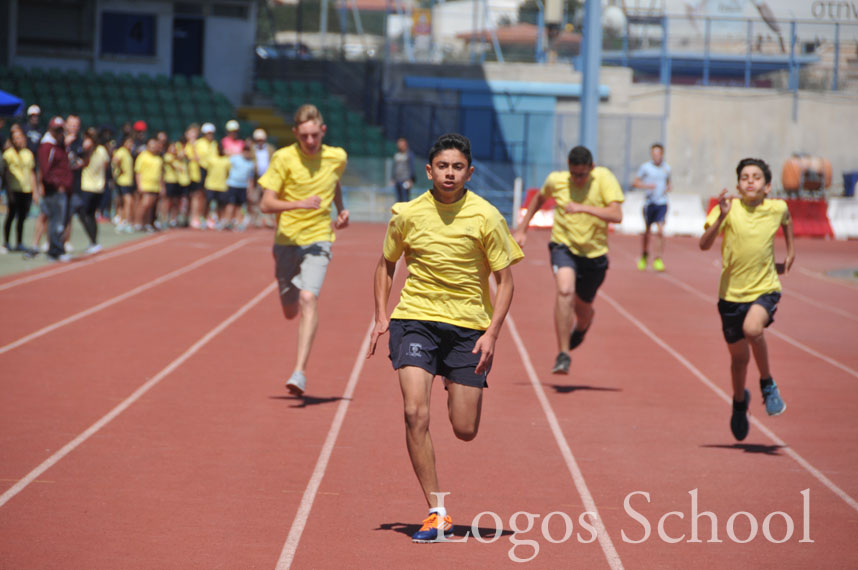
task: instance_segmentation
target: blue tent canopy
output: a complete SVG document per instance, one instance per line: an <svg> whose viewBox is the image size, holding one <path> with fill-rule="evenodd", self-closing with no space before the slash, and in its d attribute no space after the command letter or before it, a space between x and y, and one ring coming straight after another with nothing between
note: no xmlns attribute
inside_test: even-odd
<svg viewBox="0 0 858 570"><path fill-rule="evenodd" d="M0 90L0 116L14 116L22 111L24 103L22 100L15 96Z"/></svg>

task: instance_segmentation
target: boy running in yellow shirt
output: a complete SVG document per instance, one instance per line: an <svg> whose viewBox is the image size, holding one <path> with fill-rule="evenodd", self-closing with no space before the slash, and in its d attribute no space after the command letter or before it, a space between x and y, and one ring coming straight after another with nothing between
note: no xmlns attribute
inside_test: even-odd
<svg viewBox="0 0 858 570"><path fill-rule="evenodd" d="M593 303L598 290L605 278L608 267L608 222L621 223L623 194L615 176L606 167L594 167L592 153L585 146L577 146L570 150L568 157L568 171L557 171L549 174L539 194L531 202L515 233L516 241L524 247L528 223L548 198L555 198L553 227L549 245L551 263L555 278L556 295L554 313L555 329L559 351L552 370L553 374L568 374L571 360L568 353L582 343L594 317Z"/></svg>
<svg viewBox="0 0 858 570"><path fill-rule="evenodd" d="M760 373L760 385L767 413L772 416L785 412L786 406L771 375L764 329L772 323L780 296L781 287L777 274L788 272L795 259L793 227L786 201L766 199L771 189L771 172L768 165L760 159L747 158L740 161L737 168L739 198L728 196L725 188L719 196L719 203L709 213L700 242L701 249L709 250L718 235L722 234L722 268L719 289L718 309L722 320L722 328L731 358L731 375L733 391L733 409L731 417L731 431L738 441L745 439L749 429L747 415L750 393L745 387L747 367L752 352ZM787 251L784 265L774 262L774 238L779 227L783 228Z"/></svg>
<svg viewBox="0 0 858 570"><path fill-rule="evenodd" d="M297 142L274 152L268 169L258 182L264 191L260 207L262 213L278 213L278 224L273 251L282 309L285 317L290 320L300 314L295 368L286 384L288 390L299 397L306 389L305 369L318 323L318 298L332 254L331 247L335 237L331 222L331 204L335 205L338 212L333 228L340 229L348 226L349 214L343 204L340 180L346 168L347 154L342 148L327 146L322 143L326 130L322 115L314 105L303 105L295 113L293 127Z"/></svg>
<svg viewBox="0 0 858 570"><path fill-rule="evenodd" d="M452 534L452 522L437 495L440 490L435 464L434 449L429 430L429 408L432 383L435 375L443 377L448 394L449 417L456 437L468 442L476 437L480 422L482 395L495 351L495 344L512 299L514 287L511 265L523 259L523 253L512 237L504 219L493 205L464 187L473 174L470 143L463 135L449 134L440 137L430 150L426 173L433 186L431 190L408 202L395 204L375 276L375 326L372 333L368 356L373 355L379 337L390 330L390 357L398 375L404 403L407 447L412 464L430 509L422 528L411 537L416 542L439 541L439 529L444 536ZM404 254L409 273L398 304L388 320L387 309L396 262ZM491 301L489 278L492 273L497 283L494 308Z"/></svg>

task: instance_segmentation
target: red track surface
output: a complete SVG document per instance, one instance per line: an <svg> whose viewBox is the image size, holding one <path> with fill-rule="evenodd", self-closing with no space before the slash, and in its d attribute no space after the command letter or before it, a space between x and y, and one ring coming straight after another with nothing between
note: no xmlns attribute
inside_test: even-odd
<svg viewBox="0 0 858 570"><path fill-rule="evenodd" d="M340 233L320 304L320 326L308 372L308 398L293 399L282 388L294 355L296 323L284 321L272 290L253 306L246 305L274 282L269 234L177 233L161 243L0 291L5 325L0 330L0 493L0 568L122 569L257 568L372 568L779 568L858 568L858 286L824 276L826 270L855 264L858 242L799 240L796 270L783 279L785 290L775 323L767 334L773 370L789 407L783 417L766 417L751 368L752 425L748 440L736 445L729 431L728 360L715 305L719 267L717 248L702 254L692 239L669 240L665 275L635 270L638 238L612 235L611 270L596 302L597 319L566 377L548 373L556 352L552 320L553 286L547 260L547 232L531 231L526 259L515 268L516 294L486 391L481 434L471 443L456 441L447 422L444 390L436 384L432 426L440 477L460 540L478 513L491 510L502 519L505 534L492 543L413 545L409 538L426 512L405 448L400 394L384 345L365 363L361 351L372 313L371 281L385 227L359 224ZM763 520L775 510L788 514L794 524L793 536L781 545L763 537ZM728 536L727 520L740 510L751 514L759 526L755 540L740 545ZM709 518L699 518L700 543L691 543L691 492L696 488L700 510L715 513L719 543L712 543ZM591 503L597 508L608 536L596 542L578 520ZM531 530L514 535L510 519L521 510L538 516ZM563 542L564 520L555 513L543 536L542 521L552 512L565 512L573 523L571 538ZM625 498L652 527L649 539L636 544L645 530L624 506ZM665 533L682 540L672 545L658 536L659 519L671 510L684 514L666 518ZM784 516L773 515L770 530L776 540L786 535ZM750 533L746 515L735 516L735 535L742 540ZM809 497L809 542L804 542L803 490ZM481 534L491 536L495 521L488 514L479 519ZM26 477L51 457L55 462L31 481ZM333 445L328 462L318 462L326 441ZM113 410L87 437L78 437ZM342 400L351 377L354 394ZM214 331L244 306L246 311Z"/></svg>

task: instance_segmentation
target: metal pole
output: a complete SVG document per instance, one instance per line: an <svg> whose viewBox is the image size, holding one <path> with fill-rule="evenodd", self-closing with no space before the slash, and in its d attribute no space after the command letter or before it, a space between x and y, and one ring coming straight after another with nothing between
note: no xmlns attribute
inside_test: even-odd
<svg viewBox="0 0 858 570"><path fill-rule="evenodd" d="M747 25L747 38L746 55L744 77L744 85L746 88L750 87L752 47L753 39L753 33L752 29L753 25L753 20L748 20Z"/></svg>
<svg viewBox="0 0 858 570"><path fill-rule="evenodd" d="M835 50L834 57L834 62L833 77L832 90L838 90L840 45L840 25L838 21L835 25L835 39L834 46Z"/></svg>
<svg viewBox="0 0 858 570"><path fill-rule="evenodd" d="M320 29L320 47L323 57L326 47L326 39L328 23L327 17L328 7L328 0L321 0Z"/></svg>
<svg viewBox="0 0 858 570"><path fill-rule="evenodd" d="M584 23L584 43L580 133L580 143L588 148L593 155L595 161L597 161L598 141L599 71L600 73L602 36L601 21L601 7L600 0L586 0Z"/></svg>
<svg viewBox="0 0 858 570"><path fill-rule="evenodd" d="M537 0L538 12L536 55L536 61L539 63L545 63L545 53L543 44L544 40L545 32L544 7L541 1Z"/></svg>
<svg viewBox="0 0 858 570"><path fill-rule="evenodd" d="M704 44L703 78L703 86L709 86L710 66L710 52L711 30L711 19L707 17L705 21Z"/></svg>
<svg viewBox="0 0 858 570"><path fill-rule="evenodd" d="M790 59L790 76L789 78L790 88L793 92L793 122L797 122L798 116L798 87L799 89L798 66L795 57L795 51L797 39L796 30L796 21L791 21L791 36Z"/></svg>

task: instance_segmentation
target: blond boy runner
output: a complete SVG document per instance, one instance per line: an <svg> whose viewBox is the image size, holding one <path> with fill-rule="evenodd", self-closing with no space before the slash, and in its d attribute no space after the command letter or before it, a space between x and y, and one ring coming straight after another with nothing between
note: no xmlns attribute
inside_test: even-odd
<svg viewBox="0 0 858 570"><path fill-rule="evenodd" d="M745 387L747 368L752 352L760 373L760 386L767 414L772 416L782 414L787 408L772 377L764 331L773 321L782 290L777 273L787 273L795 260L795 253L792 220L785 201L768 199L772 176L769 166L761 159L747 158L740 161L737 168L739 198L728 196L725 188L719 196L719 203L708 214L703 235L700 240L700 249L707 250L712 246L718 235L722 234L722 268L719 289L718 309L722 322L722 329L731 359L731 376L733 391L733 409L731 417L731 431L738 441L745 439L749 430L747 415L750 393ZM782 227L787 249L785 263L776 265L774 258L774 238L778 229Z"/></svg>
<svg viewBox="0 0 858 570"><path fill-rule="evenodd" d="M332 255L331 247L335 237L331 222L331 203L336 206L338 212L333 228L342 229L348 225L349 215L343 204L340 180L346 168L347 154L342 148L322 144L326 129L322 115L314 105L303 105L295 112L293 127L297 142L274 152L268 169L258 182L265 191L259 207L263 213L277 213L279 218L273 251L283 313L289 321L300 314L295 368L286 384L288 390L299 397L306 389L305 369L318 323L317 303L327 267Z"/></svg>
<svg viewBox="0 0 858 570"><path fill-rule="evenodd" d="M608 266L608 222L620 223L622 219L621 203L625 200L621 188L616 178L606 167L594 167L592 153L585 146L577 146L570 150L568 157L568 171L556 171L549 174L539 194L531 202L515 233L516 241L524 247L528 224L534 215L548 198L555 198L554 220L549 248L556 289L554 315L555 329L559 351L552 370L556 374L568 374L571 361L568 352L582 343L594 316L593 302L598 289L604 280Z"/></svg>
<svg viewBox="0 0 858 570"><path fill-rule="evenodd" d="M411 538L416 542L434 542L453 533L452 521L438 497L440 490L435 464L434 448L429 431L429 408L432 383L435 376L442 376L448 393L449 418L456 437L469 442L476 437L480 422L482 395L494 356L495 344L512 299L514 288L511 265L524 258L520 247L515 243L503 218L494 206L465 187L473 172L469 140L462 135L448 134L440 137L430 150L426 173L434 188L409 202L395 204L375 276L375 326L372 332L368 356L374 353L379 336L390 330L390 359L398 373L405 414L407 450L430 510L422 526ZM387 309L396 262L404 254L409 273L399 303L388 320ZM489 287L489 274L495 275L497 291L493 308Z"/></svg>

